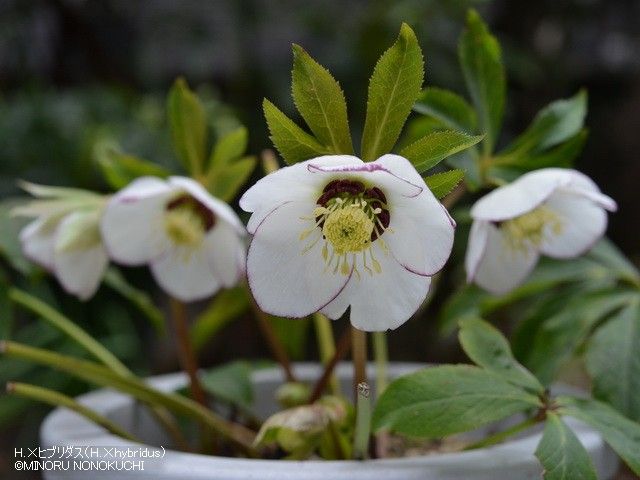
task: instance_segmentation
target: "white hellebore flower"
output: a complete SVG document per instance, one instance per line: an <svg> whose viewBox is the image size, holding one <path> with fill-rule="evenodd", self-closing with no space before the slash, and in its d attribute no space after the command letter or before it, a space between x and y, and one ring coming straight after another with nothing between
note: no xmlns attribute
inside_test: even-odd
<svg viewBox="0 0 640 480"><path fill-rule="evenodd" d="M387 155L367 164L355 156L336 155L320 157L283 168L263 178L248 190L240 200L240 206L252 214L247 229L254 235L247 258L247 275L252 292L259 306L268 313L288 317L303 317L319 310L332 319L338 319L351 305L350 320L356 328L367 331L380 331L396 328L410 318L426 297L432 276L442 268L451 252L455 224L446 210L433 195L409 161L397 155Z"/></svg>
<svg viewBox="0 0 640 480"><path fill-rule="evenodd" d="M504 294L519 285L529 274L535 266L541 254L560 259L577 257L588 251L605 233L607 225L607 211L616 211L616 202L602 193L594 182L582 173L571 169L547 168L525 174L512 183L499 188L477 201L470 211L473 220L466 257L467 281L474 281L483 288L495 294Z"/></svg>
<svg viewBox="0 0 640 480"><path fill-rule="evenodd" d="M239 281L244 271L245 247L243 238L246 234L245 228L229 205L213 197L199 184L191 179L183 177L171 177L167 181L153 177L141 177L116 194L109 202L105 210L101 224L102 233L107 250L114 261L129 265L149 264L152 274L160 286L168 293L181 301L191 301L208 297L223 287L231 287Z"/></svg>
<svg viewBox="0 0 640 480"><path fill-rule="evenodd" d="M85 190L37 185L24 182L21 187L39 199L13 210L13 214L37 218L20 232L20 239L24 253L29 259L52 272L65 290L83 300L92 297L99 286L108 263L108 258L100 237L99 224L101 212L105 202L104 197Z"/></svg>

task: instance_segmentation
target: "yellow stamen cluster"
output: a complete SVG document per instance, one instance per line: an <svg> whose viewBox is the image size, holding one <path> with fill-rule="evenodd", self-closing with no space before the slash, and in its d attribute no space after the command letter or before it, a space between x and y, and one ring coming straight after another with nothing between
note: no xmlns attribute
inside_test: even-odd
<svg viewBox="0 0 640 480"><path fill-rule="evenodd" d="M200 245L204 238L206 231L204 223L198 212L187 206L183 206L166 211L164 217L164 224L167 235L175 244L183 246L194 247Z"/></svg>
<svg viewBox="0 0 640 480"><path fill-rule="evenodd" d="M500 227L505 234L505 238L509 247L512 251L527 252L530 246L539 247L544 240L546 235L551 234L558 235L562 230L562 223L559 217L552 211L543 205L518 217L503 222Z"/></svg>
<svg viewBox="0 0 640 480"><path fill-rule="evenodd" d="M371 275L382 272L381 264L375 259L372 249L373 243L377 241L387 255L388 249L384 241L378 236L372 241L373 232L376 227L383 232L385 229L378 217L382 209L373 207L363 196L359 194L354 196L347 195L330 199L325 206L319 206L313 210L313 217L306 217L302 219L313 221L315 225L301 233L300 239L304 240L315 232L317 236L302 252L306 253L314 247L319 241L323 241L322 255L326 265L325 271L347 275L353 270L357 278L361 278L358 268L358 258L362 260L362 267Z"/></svg>

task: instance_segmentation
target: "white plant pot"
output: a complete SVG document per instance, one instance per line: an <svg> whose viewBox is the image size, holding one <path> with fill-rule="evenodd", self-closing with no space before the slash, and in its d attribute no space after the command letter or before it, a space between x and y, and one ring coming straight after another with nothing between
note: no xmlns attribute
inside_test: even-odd
<svg viewBox="0 0 640 480"><path fill-rule="evenodd" d="M144 471L111 472L85 471L43 471L45 480L97 479L106 480L134 479L143 480L355 480L364 479L403 480L540 480L542 469L533 454L542 433L537 429L511 441L489 448L457 453L448 453L406 458L363 461L316 461L252 460L200 455L168 450L162 459L145 460ZM117 447L138 449L140 445L114 436L69 410L58 408L45 419L40 434L42 447L67 446ZM149 444L156 446L169 444L163 433L140 406L129 397L109 390L100 390L79 397L80 402L111 419ZM597 432L582 423L568 419L569 423L589 453L598 472L599 480L610 480L618 469L618 460ZM253 377L256 398L255 411L261 416L267 416L277 410L273 392L284 381L280 369L258 370ZM149 383L161 390L170 391L185 386L184 374L178 373L149 378ZM314 382L320 374L320 367L314 364L297 364L294 371L300 380ZM419 364L396 363L389 366L390 376L397 377L423 367ZM350 388L353 369L347 364L341 364L336 371L345 388ZM491 431L489 427L474 433L478 435ZM375 378L370 365L369 378Z"/></svg>

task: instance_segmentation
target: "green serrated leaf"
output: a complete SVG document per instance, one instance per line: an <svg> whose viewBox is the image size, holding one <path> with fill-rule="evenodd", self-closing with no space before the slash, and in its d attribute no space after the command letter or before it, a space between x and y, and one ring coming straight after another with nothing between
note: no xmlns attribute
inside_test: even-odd
<svg viewBox="0 0 640 480"><path fill-rule="evenodd" d="M566 397L559 397L556 401L560 408L557 412L562 415L567 415L584 422L600 432L604 439L636 474L640 476L640 424L626 418L608 405L595 400Z"/></svg>
<svg viewBox="0 0 640 480"><path fill-rule="evenodd" d="M435 166L444 159L468 148L478 143L484 137L480 136L472 136L461 132L453 131L439 131L428 134L401 150L400 155L410 160L418 172L422 173Z"/></svg>
<svg viewBox="0 0 640 480"><path fill-rule="evenodd" d="M638 294L636 300L621 310L603 326L598 329L588 344L586 355L586 366L594 384L594 396L599 399L608 403L633 420L640 422L640 294Z"/></svg>
<svg viewBox="0 0 640 480"><path fill-rule="evenodd" d="M163 178L169 177L170 172L161 166L135 156L121 152L116 144L110 143L101 143L96 146L94 154L95 159L99 166L105 180L114 190L122 189L135 179L142 176L153 176Z"/></svg>
<svg viewBox="0 0 640 480"><path fill-rule="evenodd" d="M502 156L517 157L523 157L528 154L541 152L557 145L576 135L583 128L587 107L587 95L585 90L581 90L574 96L568 99L558 100L548 105L538 113L529 127L499 154L498 159Z"/></svg>
<svg viewBox="0 0 640 480"><path fill-rule="evenodd" d="M546 420L543 436L535 452L536 456L544 468L543 480L597 480L597 475L590 456L571 429L555 414L549 413Z"/></svg>
<svg viewBox="0 0 640 480"><path fill-rule="evenodd" d="M190 334L191 340L196 350L201 350L211 338L221 330L225 326L245 312L250 306L250 299L246 287L237 287L232 289L224 290L217 294L204 311L196 317L195 321L191 328Z"/></svg>
<svg viewBox="0 0 640 480"><path fill-rule="evenodd" d="M183 78L178 78L170 90L168 97L168 116L175 150L179 158L189 173L193 175L200 175L203 170L205 161L207 141L207 121L204 107L195 93L191 91Z"/></svg>
<svg viewBox="0 0 640 480"><path fill-rule="evenodd" d="M369 84L366 117L362 140L362 160L371 161L391 151L399 136L406 120L419 94L423 79L424 71L422 52L414 32L408 25L402 24L398 38L394 44L381 56L376 65Z"/></svg>
<svg viewBox="0 0 640 480"><path fill-rule="evenodd" d="M216 197L228 203L235 198L239 190L243 186L254 170L258 160L253 156L249 156L238 160L219 169L212 177L207 180L207 185L210 192Z"/></svg>
<svg viewBox="0 0 640 480"><path fill-rule="evenodd" d="M459 341L462 347L471 360L479 366L498 375L503 379L515 385L522 387L535 393L544 393L544 388L537 379L514 358L508 341L497 329L485 321L478 318L468 318L460 321Z"/></svg>
<svg viewBox="0 0 640 480"><path fill-rule="evenodd" d="M461 170L455 169L424 177L425 182L436 198L441 199L450 193L460 182L464 178L465 172Z"/></svg>
<svg viewBox="0 0 640 480"><path fill-rule="evenodd" d="M487 299L491 295L473 284L466 284L460 288L448 298L440 310L438 315L437 322L439 326L440 333L443 335L450 335L457 327L460 321L466 318L474 318L481 315L481 307L483 300Z"/></svg>
<svg viewBox="0 0 640 480"><path fill-rule="evenodd" d="M383 429L415 437L437 438L474 429L509 416L516 413L540 406L539 399L492 373L477 367L462 365L448 365L428 368L399 378L389 385L378 401L373 415L372 424L375 431Z"/></svg>
<svg viewBox="0 0 640 480"><path fill-rule="evenodd" d="M561 309L554 314L548 316L529 340L529 347L527 356L522 361L543 383L548 384L554 379L559 368L573 356L580 345L587 339L590 332L596 323L627 303L632 295L628 292L615 292L605 291L592 294L585 292L565 301Z"/></svg>
<svg viewBox="0 0 640 480"><path fill-rule="evenodd" d="M292 164L312 158L330 153L328 149L322 145L312 136L306 132L297 125L269 101L264 98L263 105L264 114L270 131L270 137L274 145L288 164Z"/></svg>
<svg viewBox="0 0 640 480"><path fill-rule="evenodd" d="M347 117L347 106L342 89L339 84L332 76L329 71L318 63L299 45L293 44L293 51L294 58L292 76L292 93L295 104L301 115L317 139L333 153L340 154L353 154L353 147Z"/></svg>
<svg viewBox="0 0 640 480"><path fill-rule="evenodd" d="M459 95L451 91L435 87L427 87L421 94L413 108L417 112L436 119L443 124L449 129L464 131L469 134L475 133L477 126L477 115L473 108Z"/></svg>
<svg viewBox="0 0 640 480"><path fill-rule="evenodd" d="M248 130L244 127L239 127L220 137L212 149L211 156L209 162L209 171L208 175L212 175L218 170L235 160L241 157L245 152L247 148L248 138Z"/></svg>
<svg viewBox="0 0 640 480"><path fill-rule="evenodd" d="M466 28L461 37L458 47L459 60L464 74L466 84L478 114L480 132L486 134L483 143L483 150L486 155L492 152L499 134L503 118L506 93L506 86L504 69L501 58L501 48L496 38L491 34L479 15L475 10L468 10Z"/></svg>

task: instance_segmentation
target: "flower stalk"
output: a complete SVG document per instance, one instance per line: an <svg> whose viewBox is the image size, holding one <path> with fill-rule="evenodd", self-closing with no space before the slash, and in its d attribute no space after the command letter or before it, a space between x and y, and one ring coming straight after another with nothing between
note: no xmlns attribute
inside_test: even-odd
<svg viewBox="0 0 640 480"><path fill-rule="evenodd" d="M176 335L180 363L182 368L187 374L189 379L190 391L193 399L203 406L207 408L207 397L203 387L198 376L198 364L188 332L188 324L186 308L184 303L174 298L170 298L170 303L171 315Z"/></svg>
<svg viewBox="0 0 640 480"><path fill-rule="evenodd" d="M388 348L386 332L373 332L372 337L373 350L376 369L376 396L379 397L385 390L388 384Z"/></svg>
<svg viewBox="0 0 640 480"><path fill-rule="evenodd" d="M252 444L256 433L244 427L228 421L193 400L175 393L158 391L135 377L123 377L100 365L93 362L86 361L9 341L1 341L0 346L0 354L10 357L44 365L69 374L75 377L94 384L115 389L146 403L164 407L178 414L184 415L203 424L212 432L229 440L246 455L252 457L260 456Z"/></svg>
<svg viewBox="0 0 640 480"><path fill-rule="evenodd" d="M323 365L328 365L331 360L335 355L336 351L336 347L331 324L329 319L325 316L319 313L315 313L313 316L314 325L317 341L320 359ZM340 389L338 381L335 375L331 374L328 382L329 390L334 394L340 394Z"/></svg>
<svg viewBox="0 0 640 480"><path fill-rule="evenodd" d="M84 417L115 435L134 442L142 443L139 439L105 417L77 402L72 398L52 390L34 385L16 382L11 382L6 384L6 392L11 395L18 396L23 398L40 402L56 407L62 407L67 408L75 412Z"/></svg>
<svg viewBox="0 0 640 480"><path fill-rule="evenodd" d="M367 350L366 332L351 326L352 355L354 371L354 379L353 379L356 398L358 393L358 385L367 381L366 374Z"/></svg>
<svg viewBox="0 0 640 480"><path fill-rule="evenodd" d="M357 408L355 429L354 438L353 454L354 458L362 460L368 458L368 452L371 423L371 405L369 384L362 382L357 385Z"/></svg>

